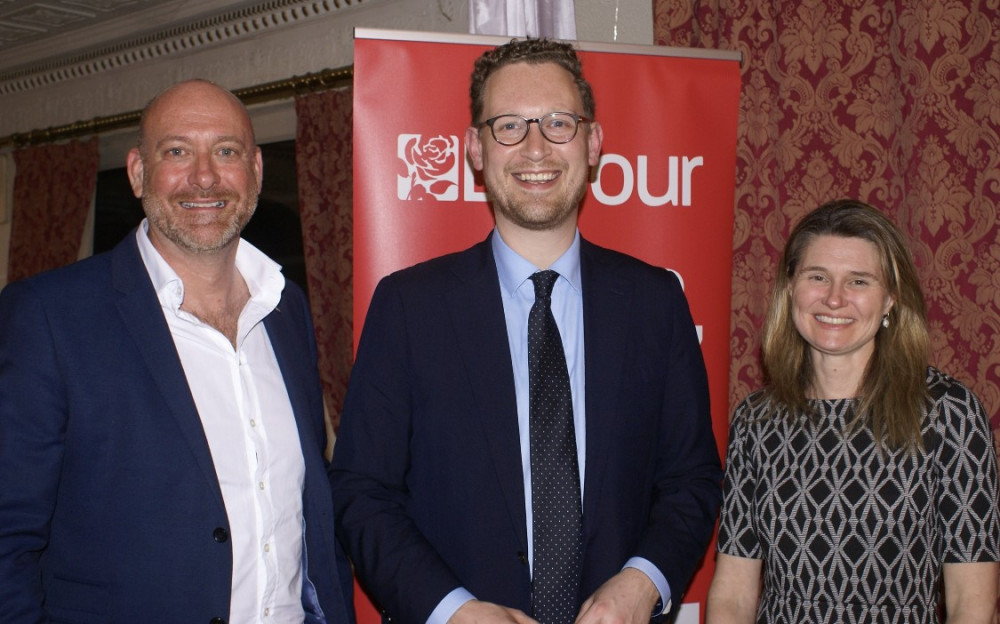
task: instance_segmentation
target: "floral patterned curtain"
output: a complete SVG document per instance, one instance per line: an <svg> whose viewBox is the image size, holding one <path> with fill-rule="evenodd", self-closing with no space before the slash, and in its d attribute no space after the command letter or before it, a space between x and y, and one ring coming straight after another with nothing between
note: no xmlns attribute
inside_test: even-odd
<svg viewBox="0 0 1000 624"><path fill-rule="evenodd" d="M8 270L8 281L13 281L68 264L77 259L88 215L94 200L99 162L98 139L95 137L85 142L75 141L65 144L53 144L16 150L14 156L16 170L13 193L13 208Z"/></svg>
<svg viewBox="0 0 1000 624"><path fill-rule="evenodd" d="M758 337L777 261L790 227L806 212L831 198L856 197L883 209L906 233L919 270L929 310L933 364L971 386L997 421L1000 416L1000 201L1000 14L996 0L889 0L885 2L802 0L653 0L656 44L740 50L743 56L736 190L732 314L730 408L761 383Z"/></svg>
<svg viewBox="0 0 1000 624"><path fill-rule="evenodd" d="M353 250L352 227L353 180L352 176L353 90L348 88L298 96L296 100L297 127L296 136L296 168L308 287L319 352L319 364L327 408L334 430L339 423L340 413L353 360L352 263Z"/></svg>

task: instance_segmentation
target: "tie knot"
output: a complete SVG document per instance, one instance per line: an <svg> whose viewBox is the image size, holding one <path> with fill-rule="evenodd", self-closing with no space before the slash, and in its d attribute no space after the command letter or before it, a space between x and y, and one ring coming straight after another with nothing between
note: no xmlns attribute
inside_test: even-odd
<svg viewBox="0 0 1000 624"><path fill-rule="evenodd" d="M542 300L546 301L550 300L553 286L559 275L556 271L550 270L545 270L534 273L530 277L534 285L536 300Z"/></svg>

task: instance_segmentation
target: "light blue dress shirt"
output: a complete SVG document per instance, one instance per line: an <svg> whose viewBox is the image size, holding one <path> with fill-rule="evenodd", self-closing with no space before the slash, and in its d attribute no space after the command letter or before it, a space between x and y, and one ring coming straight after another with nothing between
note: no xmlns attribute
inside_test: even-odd
<svg viewBox="0 0 1000 624"><path fill-rule="evenodd" d="M535 299L533 282L528 278L540 269L519 255L503 241L498 231L494 230L491 242L498 273L506 323L514 378L527 519L528 561L532 562L533 544L530 457L529 452L529 383L527 335L528 316ZM551 309L562 339L570 381L582 498L585 491L584 481L586 448L583 295L580 266L580 236L578 230L571 245L549 268L559 274L551 295ZM464 588L456 588L442 600L428 618L428 624L444 624L465 602L476 598ZM664 612L669 609L671 592L665 577L652 563L643 558L633 557L623 566L637 568L650 578L659 591Z"/></svg>

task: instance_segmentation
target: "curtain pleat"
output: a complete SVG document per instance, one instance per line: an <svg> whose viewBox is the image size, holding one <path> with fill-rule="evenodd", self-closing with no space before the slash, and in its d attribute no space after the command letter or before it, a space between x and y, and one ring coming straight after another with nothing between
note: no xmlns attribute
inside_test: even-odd
<svg viewBox="0 0 1000 624"><path fill-rule="evenodd" d="M0 288L6 285L7 281L10 243L11 217L13 210L13 191L15 168L13 153L0 154L0 249L5 249L9 252L0 256Z"/></svg>
<svg viewBox="0 0 1000 624"><path fill-rule="evenodd" d="M334 431L339 424L340 414L353 359L352 264L353 251L352 224L353 179L352 175L353 91L349 88L297 96L296 101L297 126L296 133L296 162L299 203L309 295L319 352L319 365L327 409Z"/></svg>
<svg viewBox="0 0 1000 624"><path fill-rule="evenodd" d="M94 200L99 162L98 138L94 137L87 141L74 141L64 144L53 144L16 150L14 156L16 170L14 182L8 281L25 278L40 272L69 264L77 260L89 212Z"/></svg>
<svg viewBox="0 0 1000 624"><path fill-rule="evenodd" d="M469 0L470 26L470 34L543 37L570 40L576 39L575 6L573 0Z"/></svg>

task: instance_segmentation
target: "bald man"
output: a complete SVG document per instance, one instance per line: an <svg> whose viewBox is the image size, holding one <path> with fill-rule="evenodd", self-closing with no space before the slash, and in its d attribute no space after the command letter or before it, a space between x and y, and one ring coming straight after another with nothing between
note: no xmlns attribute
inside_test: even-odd
<svg viewBox="0 0 1000 624"><path fill-rule="evenodd" d="M282 276L279 266L239 236L255 210L261 185L262 161L248 113L237 97L207 81L193 80L174 85L157 96L143 111L138 145L128 153L127 167L132 189L142 202L147 219L111 252L7 286L0 295L0 484L0 618L7 622L324 623L352 622L350 572L334 538L332 499L324 453L326 439L313 329L304 293Z"/></svg>

